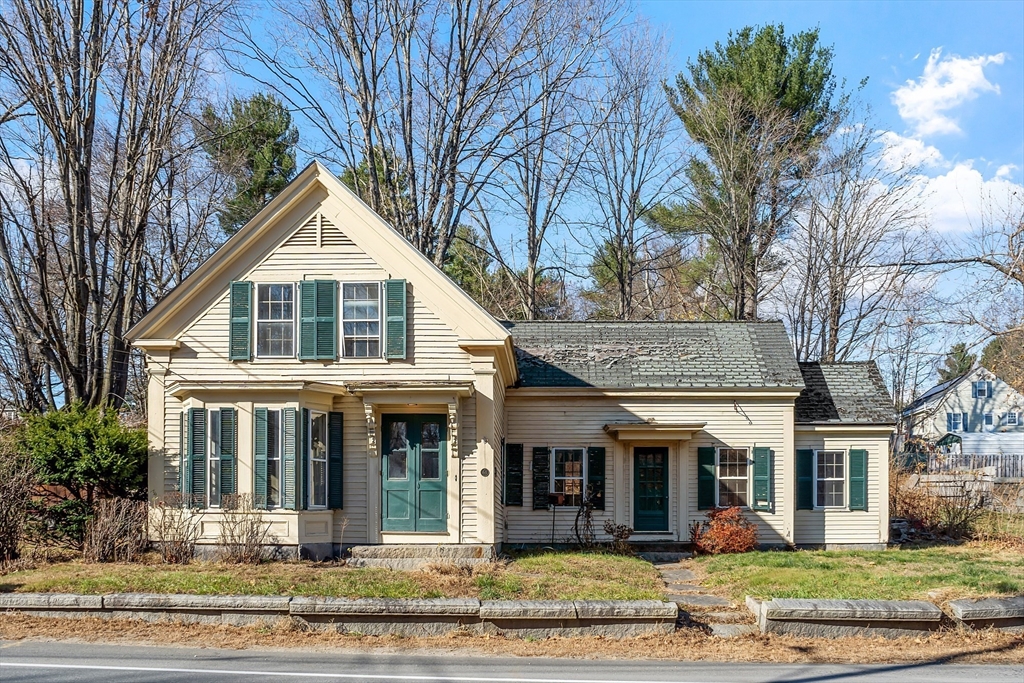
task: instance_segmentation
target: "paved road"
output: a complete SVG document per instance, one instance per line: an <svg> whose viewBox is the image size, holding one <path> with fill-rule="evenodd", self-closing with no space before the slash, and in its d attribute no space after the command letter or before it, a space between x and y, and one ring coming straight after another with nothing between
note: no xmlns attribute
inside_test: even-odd
<svg viewBox="0 0 1024 683"><path fill-rule="evenodd" d="M222 683L261 680L361 683L388 681L419 683L634 683L646 682L709 683L834 683L843 682L886 683L961 683L968 680L989 683L1023 683L1024 666L921 665L855 666L843 665L797 665L615 661L587 661L563 659L509 658L452 655L434 656L356 652L335 652L284 650L241 651L209 649L82 644L54 642L0 642L0 679L3 683L46 682L144 683L185 680L191 683Z"/></svg>

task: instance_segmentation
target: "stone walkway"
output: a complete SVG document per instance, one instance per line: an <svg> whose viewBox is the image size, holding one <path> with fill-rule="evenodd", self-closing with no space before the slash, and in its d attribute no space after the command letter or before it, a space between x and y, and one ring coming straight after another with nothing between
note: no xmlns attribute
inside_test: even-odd
<svg viewBox="0 0 1024 683"><path fill-rule="evenodd" d="M735 637L757 632L756 626L750 623L750 613L725 598L708 593L699 583L695 574L682 563L692 555L688 553L642 553L641 557L652 562L658 570L666 587L666 598L679 606L682 622L689 625L706 625L714 635L722 637Z"/></svg>

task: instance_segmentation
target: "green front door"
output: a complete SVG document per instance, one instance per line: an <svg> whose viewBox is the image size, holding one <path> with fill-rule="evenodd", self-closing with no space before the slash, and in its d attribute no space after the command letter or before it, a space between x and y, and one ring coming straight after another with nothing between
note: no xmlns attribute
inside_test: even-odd
<svg viewBox="0 0 1024 683"><path fill-rule="evenodd" d="M382 427L382 531L442 532L447 530L446 499L446 448L445 415L384 415Z"/></svg>
<svg viewBox="0 0 1024 683"><path fill-rule="evenodd" d="M668 447L634 447L634 515L633 526L636 531L668 531L669 508L668 499Z"/></svg>

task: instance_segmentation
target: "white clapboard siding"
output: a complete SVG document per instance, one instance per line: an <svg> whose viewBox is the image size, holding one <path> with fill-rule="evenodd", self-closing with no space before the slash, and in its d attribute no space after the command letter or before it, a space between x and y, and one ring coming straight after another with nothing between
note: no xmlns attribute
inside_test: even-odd
<svg viewBox="0 0 1024 683"><path fill-rule="evenodd" d="M836 450L865 449L868 453L867 488L867 511L855 511L839 509L819 510L797 510L795 514L795 544L840 544L879 543L887 541L888 500L887 479L888 442L882 439L849 433L834 433L820 434L804 432L796 432L796 449Z"/></svg>
<svg viewBox="0 0 1024 683"><path fill-rule="evenodd" d="M334 512L333 543L368 543L367 454L367 429L363 402L357 397L347 396L334 398L333 410L342 412L344 416L344 444L343 457L344 467L343 496L343 510ZM347 527L342 531L344 520L348 521Z"/></svg>
<svg viewBox="0 0 1024 683"><path fill-rule="evenodd" d="M180 471L181 454L184 447L181 437L181 426L183 406L180 400L172 396L166 396L164 406L164 493L178 492L180 485Z"/></svg>
<svg viewBox="0 0 1024 683"><path fill-rule="evenodd" d="M213 305L188 326L180 337L181 348L172 355L170 376L186 378L190 381L216 380L275 379L283 378L324 382L352 380L472 380L473 375L468 354L459 347L457 335L417 298L414 286L408 294L407 327L408 335L407 360L399 362L386 362L380 359L342 359L334 363L300 361L296 359L257 359L242 364L228 361L229 293L223 291ZM324 220L322 228L324 235L338 234L316 247L317 219L315 215L263 261L247 273L239 274L238 279L260 282L299 282L305 279L332 279L344 282L382 281L402 274L388 272L362 252L338 229Z"/></svg>
<svg viewBox="0 0 1024 683"><path fill-rule="evenodd" d="M494 375L494 405L493 409L494 427L493 471L492 476L494 507L494 534L495 541L504 541L505 514L504 509L504 454L503 449L505 429L505 401L504 397L505 389L499 373Z"/></svg>
<svg viewBox="0 0 1024 683"><path fill-rule="evenodd" d="M785 543L784 511L786 503L782 483L786 463L792 464L791 456L783 456L787 431L793 427L786 424L787 409L792 412L792 401L759 399L743 400L688 398L657 400L593 398L539 399L535 397L517 397L513 390L507 398L507 442L524 444L524 506L507 508L508 542L551 542L552 514L547 510L532 510L532 450L534 446L602 446L606 447L606 510L594 514L594 529L602 539L605 519L631 524L631 499L632 449L611 439L603 429L604 425L617 422L641 422L651 419L660 423L707 422L707 426L690 441L670 445L670 535L686 541L688 523L704 519L704 512L697 509L697 447L702 445L746 448L751 451L756 446L770 447L774 452L774 482L775 504L771 513L749 512L750 519L758 524L761 543ZM555 524L555 541L566 540L571 534L576 510L557 510ZM684 496L686 503L685 515L680 516L679 504Z"/></svg>
<svg viewBox="0 0 1024 683"><path fill-rule="evenodd" d="M479 456L477 451L476 426L476 397L461 398L458 431L460 462L459 466L461 470L460 481L462 498L459 513L461 517L461 540L465 543L474 543L477 539L479 518L478 509L478 482Z"/></svg>

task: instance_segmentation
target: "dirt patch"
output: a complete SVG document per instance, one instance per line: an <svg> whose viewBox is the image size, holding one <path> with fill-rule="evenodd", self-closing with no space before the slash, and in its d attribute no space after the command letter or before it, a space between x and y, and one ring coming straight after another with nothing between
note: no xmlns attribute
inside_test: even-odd
<svg viewBox="0 0 1024 683"><path fill-rule="evenodd" d="M292 625L243 627L160 624L91 618L75 619L54 619L7 613L0 620L0 640L38 639L239 649L281 648L428 651L432 653L457 651L464 654L603 659L643 659L801 663L895 663L918 662L1024 664L1024 636L991 631L979 632L957 631L941 632L927 636L890 640L878 638L850 638L823 640L771 635L758 635L728 640L714 638L692 628L666 636L651 636L621 640L597 638L525 640L454 633L443 637L425 638L377 637L303 631Z"/></svg>

